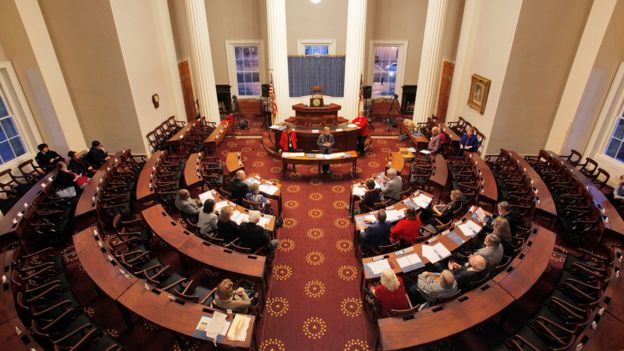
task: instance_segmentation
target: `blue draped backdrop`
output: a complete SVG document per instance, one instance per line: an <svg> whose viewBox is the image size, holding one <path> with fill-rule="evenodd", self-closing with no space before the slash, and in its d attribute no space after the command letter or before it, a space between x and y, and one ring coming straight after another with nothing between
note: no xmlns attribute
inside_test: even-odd
<svg viewBox="0 0 624 351"><path fill-rule="evenodd" d="M344 80L345 56L289 56L288 59L290 97L298 97L307 95L311 95L311 87L315 85L320 85L323 91L323 95L338 97L343 97L344 89Z"/></svg>

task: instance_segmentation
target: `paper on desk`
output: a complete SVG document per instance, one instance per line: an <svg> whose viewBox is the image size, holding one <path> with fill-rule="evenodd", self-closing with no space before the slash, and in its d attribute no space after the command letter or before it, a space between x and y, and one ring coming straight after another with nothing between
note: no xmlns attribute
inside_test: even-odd
<svg viewBox="0 0 624 351"><path fill-rule="evenodd" d="M388 222L394 222L404 218L404 211L402 210L390 210L386 211L386 217Z"/></svg>
<svg viewBox="0 0 624 351"><path fill-rule="evenodd" d="M353 124L347 124L348 129L349 128L354 128L358 126L354 124Z"/></svg>
<svg viewBox="0 0 624 351"><path fill-rule="evenodd" d="M251 319L249 316L242 315L240 314L236 314L226 335L227 339L238 341L245 341L247 334L247 332Z"/></svg>
<svg viewBox="0 0 624 351"><path fill-rule="evenodd" d="M382 259L384 260L380 260L372 262L367 263L367 265L370 269L374 275L380 275L383 270L387 269L391 269L391 268L387 259Z"/></svg>
<svg viewBox="0 0 624 351"><path fill-rule="evenodd" d="M240 211L236 210L232 213L231 219L239 225L244 221L247 221L249 217L248 216L246 213L241 213Z"/></svg>
<svg viewBox="0 0 624 351"><path fill-rule="evenodd" d="M424 267L424 264L418 254L414 253L409 255L404 256L397 259L397 262L401 268L403 272L407 272Z"/></svg>
<svg viewBox="0 0 624 351"><path fill-rule="evenodd" d="M487 214L480 206L474 213L481 222L484 222L484 220L487 215Z"/></svg>
<svg viewBox="0 0 624 351"><path fill-rule="evenodd" d="M459 236L456 232L452 231L447 236L455 243L460 246L461 245L465 242L463 238Z"/></svg>
<svg viewBox="0 0 624 351"><path fill-rule="evenodd" d="M421 247L422 251L422 255L426 258L432 263L435 263L441 260L442 258L436 251L433 246L426 245L422 245Z"/></svg>
<svg viewBox="0 0 624 351"><path fill-rule="evenodd" d="M220 201L215 204L215 211L219 211L223 208L230 205L229 204L228 201L222 200L224 201Z"/></svg>
<svg viewBox="0 0 624 351"><path fill-rule="evenodd" d="M363 197L365 194L366 189L358 184L354 184L352 187L352 195L355 196Z"/></svg>
<svg viewBox="0 0 624 351"><path fill-rule="evenodd" d="M431 202L432 200L432 198L424 194L419 194L418 196L413 198L413 200L416 204L417 205L422 208L427 208Z"/></svg>
<svg viewBox="0 0 624 351"><path fill-rule="evenodd" d="M258 222L257 224L263 228L265 228L266 229L271 220L271 218L269 217L260 217Z"/></svg>
<svg viewBox="0 0 624 351"><path fill-rule="evenodd" d="M419 151L421 152L419 153L426 154L431 154L431 151L424 149Z"/></svg>
<svg viewBox="0 0 624 351"><path fill-rule="evenodd" d="M196 329L200 329L201 326L205 332L207 337L214 339L220 334L225 335L224 327L227 322L226 319L227 315L218 311L214 311L212 317L202 317ZM201 322L205 322L203 326Z"/></svg>
<svg viewBox="0 0 624 351"><path fill-rule="evenodd" d="M342 128L338 128L334 131L337 132L341 132L344 130Z"/></svg>
<svg viewBox="0 0 624 351"><path fill-rule="evenodd" d="M438 243L434 245L433 248L435 251L441 258L442 259L449 257L451 254L451 252L445 247L443 243Z"/></svg>
<svg viewBox="0 0 624 351"><path fill-rule="evenodd" d="M368 223L372 224L377 222L375 215L366 215L363 220L368 224Z"/></svg>
<svg viewBox="0 0 624 351"><path fill-rule="evenodd" d="M465 236L472 237L474 237L481 230L481 226L470 220L462 224L458 225L459 228Z"/></svg>
<svg viewBox="0 0 624 351"><path fill-rule="evenodd" d="M416 149L412 147L407 148L405 149L409 152L413 152L412 153L416 152Z"/></svg>
<svg viewBox="0 0 624 351"><path fill-rule="evenodd" d="M244 182L250 185L256 184L260 184L261 183L260 180L255 177L248 177Z"/></svg>
<svg viewBox="0 0 624 351"><path fill-rule="evenodd" d="M303 152L282 152L282 157L304 157L305 155L305 153Z"/></svg>
<svg viewBox="0 0 624 351"><path fill-rule="evenodd" d="M200 194L199 197L200 200L203 204L207 199L211 199L213 200L215 199L213 194L211 190L209 190L205 192Z"/></svg>
<svg viewBox="0 0 624 351"><path fill-rule="evenodd" d="M286 129L288 127L285 125L274 125L270 126L270 129L278 130L282 131Z"/></svg>
<svg viewBox="0 0 624 351"><path fill-rule="evenodd" d="M259 187L259 191L269 195L274 195L279 189L277 186L269 184L260 184Z"/></svg>

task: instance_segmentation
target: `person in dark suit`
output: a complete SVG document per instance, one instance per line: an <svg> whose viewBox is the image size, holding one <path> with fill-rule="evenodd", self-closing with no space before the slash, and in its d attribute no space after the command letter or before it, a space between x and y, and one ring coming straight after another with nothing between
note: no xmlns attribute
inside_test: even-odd
<svg viewBox="0 0 624 351"><path fill-rule="evenodd" d="M374 209L375 203L382 201L381 189L377 188L374 179L370 178L365 181L366 190L361 202L360 203L360 210L365 213L369 209Z"/></svg>
<svg viewBox="0 0 624 351"><path fill-rule="evenodd" d="M324 127L322 135L321 133L317 140L317 145L319 148L320 153L327 154L332 154L332 149L335 143L335 140L333 136L330 132L330 127ZM329 173L329 165L325 164L326 165L322 165L322 173Z"/></svg>
<svg viewBox="0 0 624 351"><path fill-rule="evenodd" d="M89 177L93 177L94 174L93 167L87 164L84 160L80 159L75 151L69 151L68 154L69 160L68 169L74 173L82 175Z"/></svg>
<svg viewBox="0 0 624 351"><path fill-rule="evenodd" d="M85 161L91 165L94 169L98 169L110 158L100 141L94 140L92 144L91 148L85 157Z"/></svg>
<svg viewBox="0 0 624 351"><path fill-rule="evenodd" d="M39 151L35 157L35 159L39 166L43 168L47 173L55 169L57 162L63 160L63 159L59 154L54 151L50 150L47 144L44 143L37 146Z"/></svg>
<svg viewBox="0 0 624 351"><path fill-rule="evenodd" d="M261 215L259 211L249 211L249 217L248 222L241 223L239 227L239 242L240 246L248 248L253 252L263 247L267 248L271 254L274 251L278 244L276 239L271 240L269 234L262 227L257 224L259 221Z"/></svg>
<svg viewBox="0 0 624 351"><path fill-rule="evenodd" d="M374 248L381 246L390 244L389 235L390 237L390 229L392 224L386 221L386 214L385 210L380 210L375 213L376 222L368 226L365 231L360 234L363 244L367 244Z"/></svg>
<svg viewBox="0 0 624 351"><path fill-rule="evenodd" d="M438 205L431 207L435 215L441 223L446 223L453 218L454 213L461 208L461 203L460 201L462 193L458 190L452 190L450 196L451 200L452 201L444 205Z"/></svg>
<svg viewBox="0 0 624 351"><path fill-rule="evenodd" d="M478 138L475 132L475 128L470 126L462 136L459 143L460 147L457 153L458 156L462 156L464 151L474 152L478 150L478 145L479 143Z"/></svg>
<svg viewBox="0 0 624 351"><path fill-rule="evenodd" d="M485 277L488 273L486 269L487 267L487 261L482 255L473 255L469 257L468 262L463 266L452 260L448 262L448 269L451 270L458 284L458 288L463 291L470 287L471 284L479 281Z"/></svg>
<svg viewBox="0 0 624 351"><path fill-rule="evenodd" d="M217 229L219 237L224 240L224 242L228 243L238 238L239 236L239 227L237 223L230 219L233 212L233 207L228 206L221 208L219 215L219 219L217 223Z"/></svg>
<svg viewBox="0 0 624 351"><path fill-rule="evenodd" d="M229 190L231 194L232 199L231 200L237 204L242 205L242 199L246 197L247 193L251 192L248 184L243 181L247 178L244 170L239 170L235 173L235 177L231 181L229 185Z"/></svg>

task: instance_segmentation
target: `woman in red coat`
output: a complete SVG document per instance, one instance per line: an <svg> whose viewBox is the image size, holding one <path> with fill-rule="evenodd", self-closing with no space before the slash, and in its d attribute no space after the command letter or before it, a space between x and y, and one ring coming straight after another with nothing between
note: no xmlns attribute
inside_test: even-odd
<svg viewBox="0 0 624 351"><path fill-rule="evenodd" d="M285 151L290 152L294 152L297 148L297 139L295 131L293 130L291 126L288 126L287 130L283 132L282 133L280 139L279 146L280 144L280 152Z"/></svg>
<svg viewBox="0 0 624 351"><path fill-rule="evenodd" d="M357 141L357 148L359 154L364 154L365 150L365 140L370 134L368 126L368 121L366 116L358 116L351 122L360 128Z"/></svg>
<svg viewBox="0 0 624 351"><path fill-rule="evenodd" d="M372 291L380 305L385 311L409 309L410 305L406 292L404 283L402 279L396 276L396 275L392 269L387 269L382 271L380 279L381 284L372 289Z"/></svg>
<svg viewBox="0 0 624 351"><path fill-rule="evenodd" d="M415 244L417 240L420 235L420 230L421 224L418 211L410 207L405 210L405 218L401 220L395 225L391 229L390 238L393 243L400 240L413 244Z"/></svg>

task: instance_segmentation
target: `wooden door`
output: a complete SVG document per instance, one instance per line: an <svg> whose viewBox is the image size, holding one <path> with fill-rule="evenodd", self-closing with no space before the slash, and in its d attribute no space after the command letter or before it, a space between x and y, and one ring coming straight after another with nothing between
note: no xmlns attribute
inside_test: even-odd
<svg viewBox="0 0 624 351"><path fill-rule="evenodd" d="M181 83L184 101L186 113L186 120L189 121L195 118L196 114L197 114L196 109L195 101L192 84L190 68L189 61L185 60L178 64Z"/></svg>
<svg viewBox="0 0 624 351"><path fill-rule="evenodd" d="M454 64L450 62L444 61L442 69L441 80L439 94L437 111L436 115L439 121L443 123L445 122L448 106L454 68Z"/></svg>

